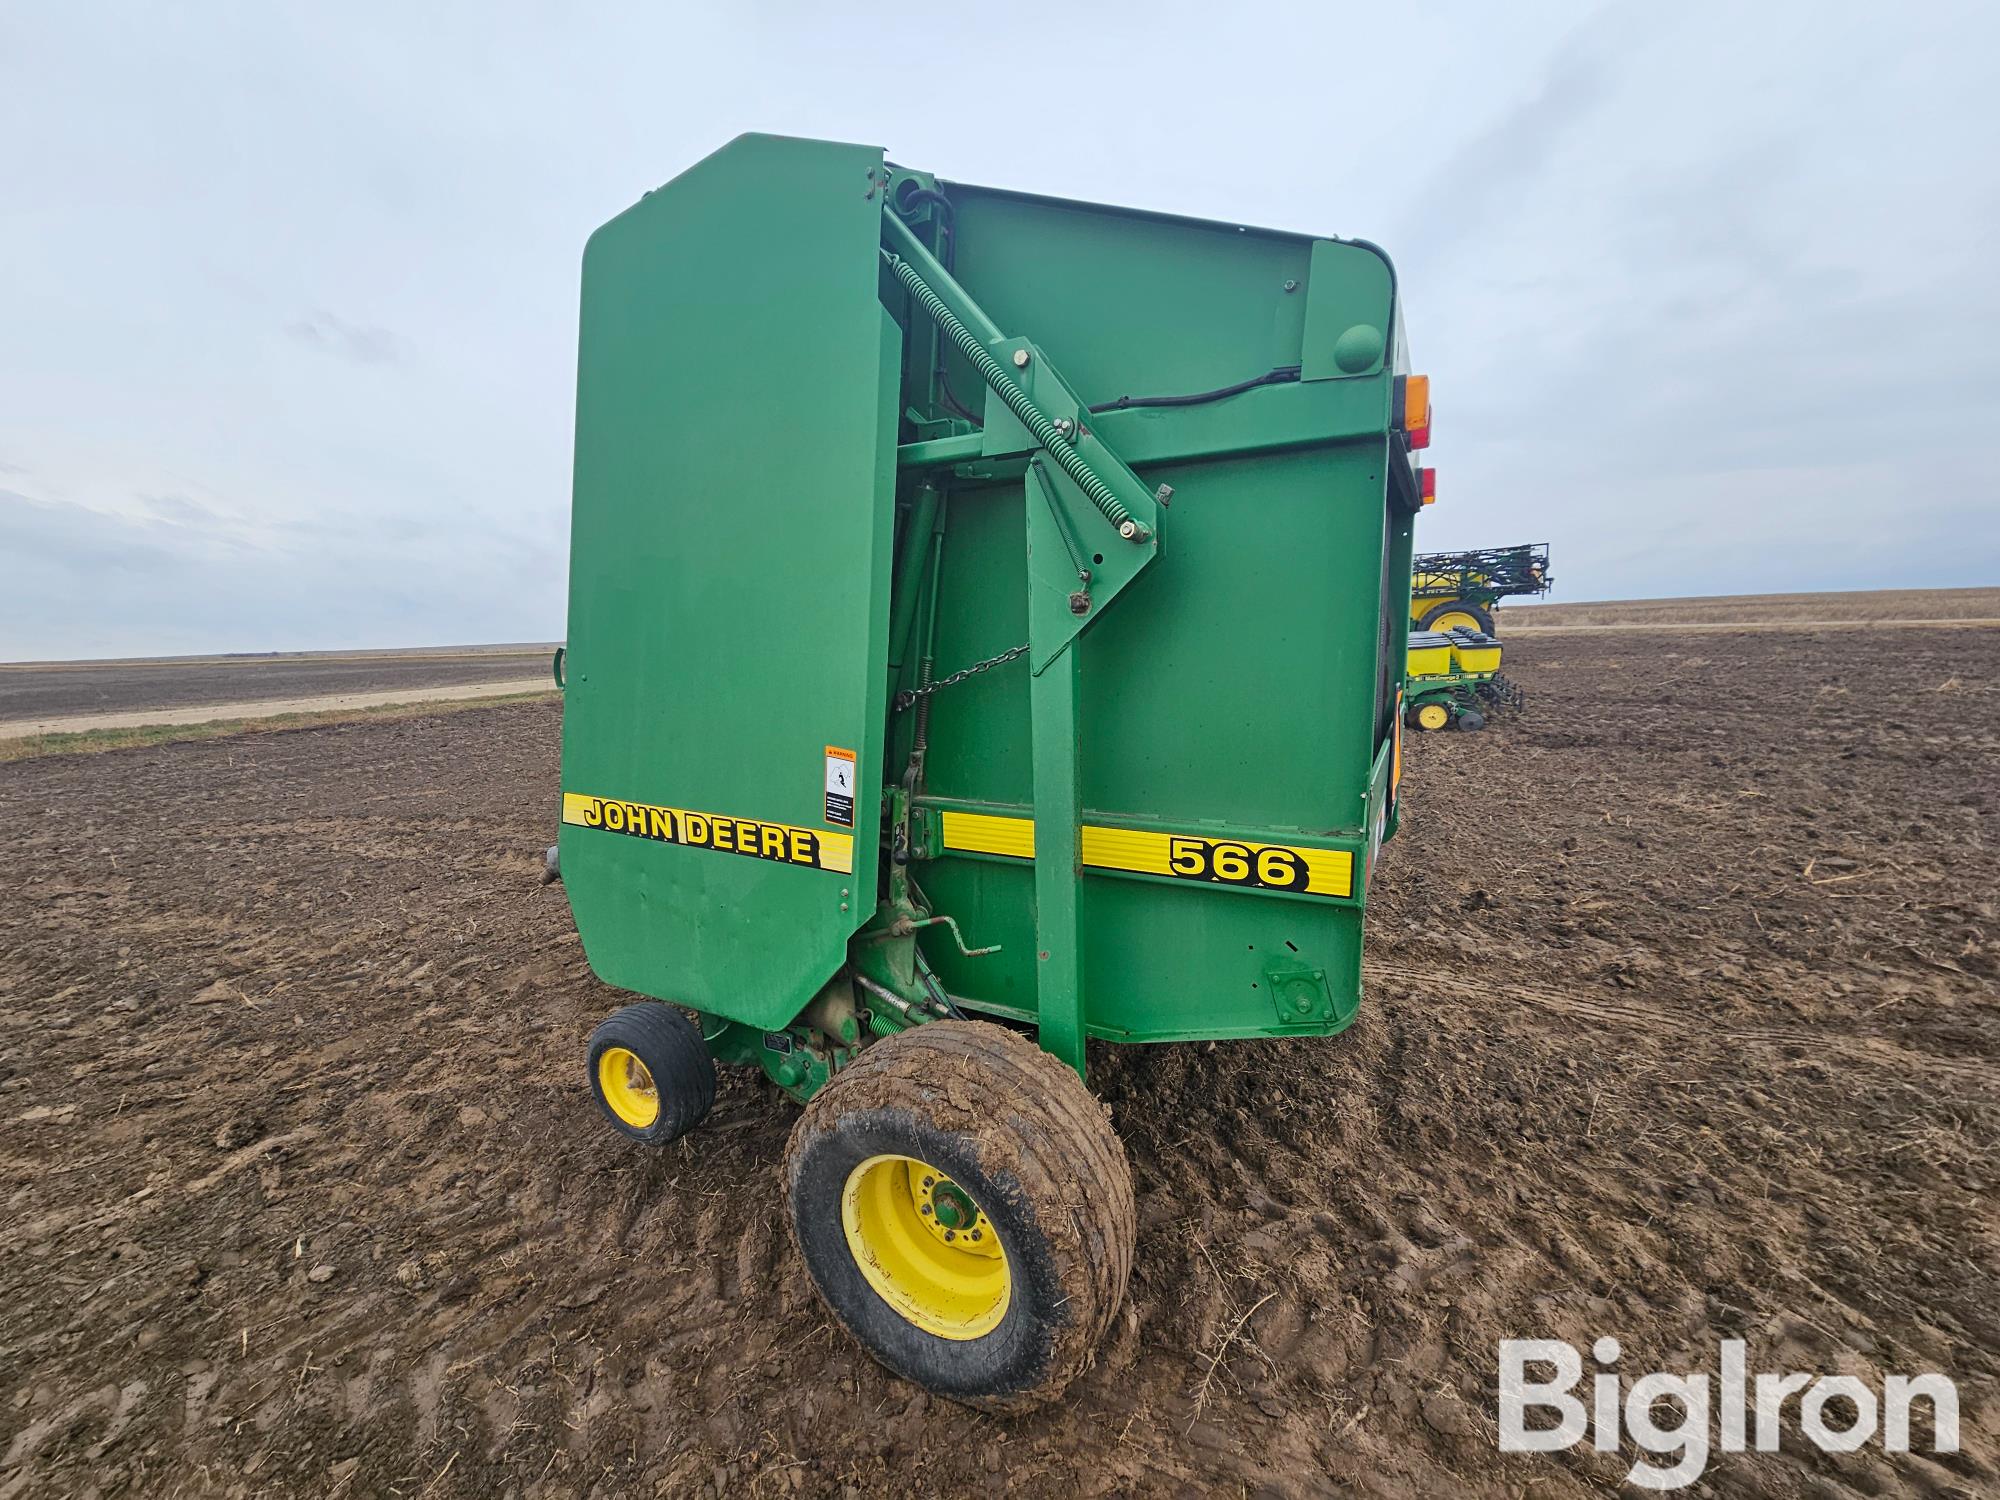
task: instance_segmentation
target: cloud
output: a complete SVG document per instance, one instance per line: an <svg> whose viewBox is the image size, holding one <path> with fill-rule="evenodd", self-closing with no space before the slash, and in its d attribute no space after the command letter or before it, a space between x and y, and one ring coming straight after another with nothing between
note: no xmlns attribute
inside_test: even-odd
<svg viewBox="0 0 2000 1500"><path fill-rule="evenodd" d="M1572 33L1544 65L1536 91L1510 104L1497 118L1477 128L1445 160L1422 178L1392 243L1401 248L1398 260L1408 270L1443 262L1478 249L1486 232L1518 209L1522 196L1544 176L1559 153L1577 136L1605 95L1612 61L1596 43L1596 29L1587 26Z"/></svg>
<svg viewBox="0 0 2000 1500"><path fill-rule="evenodd" d="M0 489L0 556L9 559L9 586L0 592L0 660L191 653L224 650L465 643L506 638L521 623L519 599L538 590L550 548L509 528L472 525L466 516L403 520L390 545L353 527L302 520L267 523L173 496L151 496L132 512L116 512Z"/></svg>
<svg viewBox="0 0 2000 1500"><path fill-rule="evenodd" d="M373 326L352 324L324 310L287 325L286 332L296 342L336 357L367 365L397 364L404 362L403 341L389 329Z"/></svg>
<svg viewBox="0 0 2000 1500"><path fill-rule="evenodd" d="M2000 280L1990 273L2000 229L2000 116L1989 79L2000 10L1968 0L1897 10L1779 0L1730 12L1579 0L1515 7L1156 6L1143 37L1091 8L1022 9L1011 26L958 10L933 16L929 45L1075 105L993 123L941 107L937 88L881 89L876 42L826 6L481 12L479 24L411 30L405 5L355 0L338 12L257 6L224 21L145 9L108 33L85 6L24 7L0 51L0 133L35 143L0 166L20 232L0 241L0 583L0 656L278 647L544 637L561 631L581 247L589 231L745 128L885 144L894 158L954 179L1221 219L1364 235L1395 257L1415 367L1433 377L1441 499L1419 530L1425 549L1549 540L1563 597L1996 581L2000 504ZM1090 296L1051 282L1048 297L1000 309L1028 337ZM784 205L747 200L737 235L783 233ZM1115 51L1142 88L1105 89L1102 59ZM815 399L773 371L773 410Z"/></svg>

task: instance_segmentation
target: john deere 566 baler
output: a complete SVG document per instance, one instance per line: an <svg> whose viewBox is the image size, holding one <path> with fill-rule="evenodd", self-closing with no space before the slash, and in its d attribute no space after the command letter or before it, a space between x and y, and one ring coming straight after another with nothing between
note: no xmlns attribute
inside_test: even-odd
<svg viewBox="0 0 2000 1500"><path fill-rule="evenodd" d="M590 1039L589 1083L619 1130L657 1144L691 1129L711 1105L717 1061L756 1068L804 1107L785 1162L787 1206L804 1263L839 1320L884 1363L944 1394L1000 1410L1046 1401L1083 1368L1124 1293L1136 1222L1123 1148L1083 1082L1087 1044L1335 1034L1355 1019L1369 872L1394 825L1417 481L1404 432L1405 368L1394 271L1374 246L973 187L893 165L875 148L746 135L598 229L584 257L559 864L590 964L606 983L639 996Z"/></svg>

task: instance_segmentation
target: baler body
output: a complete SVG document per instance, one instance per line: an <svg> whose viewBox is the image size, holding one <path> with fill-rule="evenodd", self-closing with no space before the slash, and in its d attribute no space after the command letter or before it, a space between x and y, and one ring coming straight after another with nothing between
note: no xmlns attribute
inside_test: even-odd
<svg viewBox="0 0 2000 1500"><path fill-rule="evenodd" d="M599 230L584 258L560 863L590 964L611 985L697 1009L717 1055L756 1062L798 1094L841 1065L840 1031L805 1018L837 988L880 1031L928 1005L1037 1024L1045 1047L1081 1068L1083 1037L1138 1041L1338 1032L1357 1014L1368 875L1394 822L1417 483L1395 416L1404 360L1395 276L1373 246L973 187L894 167L876 149L750 135L736 141Z"/></svg>

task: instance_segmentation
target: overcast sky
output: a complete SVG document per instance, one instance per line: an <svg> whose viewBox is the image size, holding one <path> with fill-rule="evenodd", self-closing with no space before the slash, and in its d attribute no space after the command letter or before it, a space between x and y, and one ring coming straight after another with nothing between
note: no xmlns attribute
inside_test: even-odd
<svg viewBox="0 0 2000 1500"><path fill-rule="evenodd" d="M1415 366L1433 375L1440 498L1418 533L1422 548L1550 541L1561 598L2000 583L1999 8L1977 5L1255 5L844 7L836 4L588 7L484 4L100 4L68 0L0 12L0 659L560 638L563 628L578 259L587 233L652 187L746 129L860 141L959 180L1379 241L1398 263Z"/></svg>

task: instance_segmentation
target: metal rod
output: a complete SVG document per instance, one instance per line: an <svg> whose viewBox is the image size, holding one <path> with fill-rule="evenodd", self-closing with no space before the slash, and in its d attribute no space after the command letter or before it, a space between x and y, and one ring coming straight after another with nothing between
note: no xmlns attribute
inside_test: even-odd
<svg viewBox="0 0 2000 1500"><path fill-rule="evenodd" d="M1147 528L1135 520L1114 492L998 362L984 344L924 278L913 261L883 248L883 259L916 302L951 337L965 357L1045 451L1059 463L1124 539L1142 544L1150 538ZM999 341L1003 336L953 282L961 300L993 334L987 342ZM892 212L887 212L884 221L909 234Z"/></svg>
<svg viewBox="0 0 2000 1500"><path fill-rule="evenodd" d="M945 467L975 461L983 458L983 434L976 432L951 437L931 439L899 445L898 462L900 468Z"/></svg>
<svg viewBox="0 0 2000 1500"><path fill-rule="evenodd" d="M894 586L894 612L890 632L893 654L890 663L892 681L906 661L924 577L924 570L939 502L939 489L935 479L927 478L920 485L906 525L902 553L898 560Z"/></svg>
<svg viewBox="0 0 2000 1500"><path fill-rule="evenodd" d="M987 956L1001 951L1001 945L991 945L975 949L969 948L955 919L948 914L934 914L923 918L910 920L910 926L914 929L942 925L948 928L962 956L968 957Z"/></svg>
<svg viewBox="0 0 2000 1500"><path fill-rule="evenodd" d="M934 517L934 528L931 540L928 595L919 666L919 688L929 688L934 668L937 619L941 578L941 561L944 538L943 513L941 507ZM917 782L921 781L928 742L930 695L926 694L918 699L913 741L912 767ZM921 790L921 785L912 784L912 793Z"/></svg>
<svg viewBox="0 0 2000 1500"><path fill-rule="evenodd" d="M911 264L916 273L963 323L979 336L981 343L996 343L1006 337L1003 333L890 206L885 204L883 217L885 229L897 255Z"/></svg>
<svg viewBox="0 0 2000 1500"><path fill-rule="evenodd" d="M920 1019L921 1007L915 1002L905 999L874 980L857 972L852 974L853 982L864 991L888 1004L906 1019L914 1022Z"/></svg>
<svg viewBox="0 0 2000 1500"><path fill-rule="evenodd" d="M1039 483L1053 520L1081 583L1087 586L1092 576L1084 562L1079 548L1060 504L1052 481L1049 477L1045 466L1037 456L1030 460L1030 466Z"/></svg>

